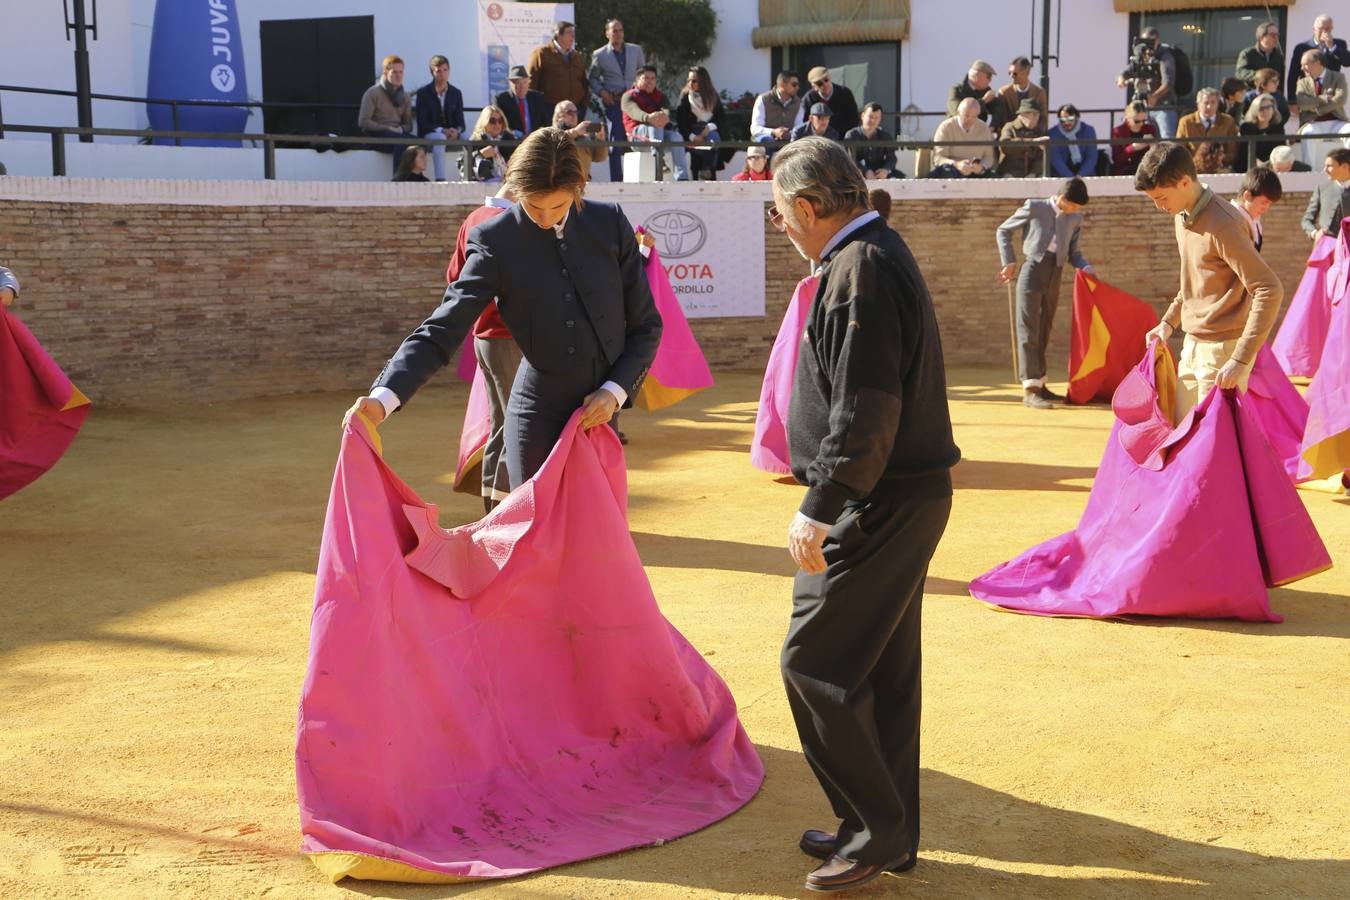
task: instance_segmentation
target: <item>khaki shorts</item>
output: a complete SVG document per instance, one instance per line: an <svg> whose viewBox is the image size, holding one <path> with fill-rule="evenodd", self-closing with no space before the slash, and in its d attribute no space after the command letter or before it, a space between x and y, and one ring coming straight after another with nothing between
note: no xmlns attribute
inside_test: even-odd
<svg viewBox="0 0 1350 900"><path fill-rule="evenodd" d="M1201 340L1187 334L1184 339L1180 357L1178 361L1178 377L1176 397L1176 421L1180 422L1208 393L1215 383L1220 369L1230 360L1237 343L1237 339L1219 342ZM1242 392L1246 392L1250 370L1249 366L1240 376L1238 388Z"/></svg>

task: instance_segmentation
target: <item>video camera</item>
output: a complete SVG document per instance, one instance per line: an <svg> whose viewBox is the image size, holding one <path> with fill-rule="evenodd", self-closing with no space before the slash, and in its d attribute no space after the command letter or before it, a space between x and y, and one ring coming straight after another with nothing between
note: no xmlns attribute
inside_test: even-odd
<svg viewBox="0 0 1350 900"><path fill-rule="evenodd" d="M1134 81L1138 87L1142 88L1144 84L1160 82L1161 76L1161 68L1153 45L1149 40L1139 39L1133 45L1128 64L1123 74L1125 79ZM1147 94L1146 90L1142 92Z"/></svg>

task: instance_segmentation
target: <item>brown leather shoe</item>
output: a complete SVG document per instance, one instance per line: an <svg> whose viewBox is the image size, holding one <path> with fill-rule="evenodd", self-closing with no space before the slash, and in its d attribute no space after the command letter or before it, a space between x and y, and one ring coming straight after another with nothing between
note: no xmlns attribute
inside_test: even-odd
<svg viewBox="0 0 1350 900"><path fill-rule="evenodd" d="M887 867L852 861L834 854L820 866L807 876L805 886L809 891L826 892L842 891L860 887L875 880L887 871Z"/></svg>
<svg viewBox="0 0 1350 900"><path fill-rule="evenodd" d="M819 859L826 860L833 856L837 841L837 834L814 829L810 829L804 832L799 842L800 849L808 855ZM901 862L894 866L890 867L889 871L896 873L902 873L912 870L916 864L916 857L912 854L908 854Z"/></svg>

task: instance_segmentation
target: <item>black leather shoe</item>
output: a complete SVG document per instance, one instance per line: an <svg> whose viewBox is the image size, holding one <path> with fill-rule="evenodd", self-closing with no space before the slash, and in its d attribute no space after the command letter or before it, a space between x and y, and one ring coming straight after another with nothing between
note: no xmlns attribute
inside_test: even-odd
<svg viewBox="0 0 1350 900"><path fill-rule="evenodd" d="M1042 386L1035 393L1042 399L1055 403L1062 403L1065 398L1052 391L1048 387Z"/></svg>
<svg viewBox="0 0 1350 900"><path fill-rule="evenodd" d="M833 856L837 841L837 834L811 829L804 832L799 842L800 849L808 855L819 859L826 860ZM901 873L909 871L915 867L917 860L913 854L908 854L904 860L889 869L890 872Z"/></svg>
<svg viewBox="0 0 1350 900"><path fill-rule="evenodd" d="M836 834L817 830L811 829L804 832L799 843L800 849L808 855L823 860L828 860L833 854L837 841Z"/></svg>
<svg viewBox="0 0 1350 900"><path fill-rule="evenodd" d="M847 890L863 886L877 879L888 871L888 866L856 862L834 855L807 876L805 887L809 890L817 892L831 892ZM896 867L902 866L909 860L902 860Z"/></svg>

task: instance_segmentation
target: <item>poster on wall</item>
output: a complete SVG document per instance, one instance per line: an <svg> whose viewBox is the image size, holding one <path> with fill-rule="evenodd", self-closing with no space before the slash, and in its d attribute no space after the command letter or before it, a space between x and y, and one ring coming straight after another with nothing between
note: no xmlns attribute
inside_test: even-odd
<svg viewBox="0 0 1350 900"><path fill-rule="evenodd" d="M526 66L533 49L551 41L555 21L575 22L574 3L530 3L507 0L478 0L478 34L480 53L484 67L487 93L482 102L489 103L496 94L510 89L508 78L510 67L517 65Z"/></svg>
<svg viewBox="0 0 1350 900"><path fill-rule="evenodd" d="M653 237L675 294L687 318L695 318L765 315L765 280L763 210L761 203L732 202L623 202L621 207L634 226L642 225Z"/></svg>

